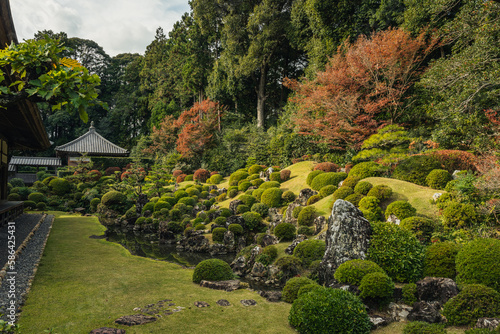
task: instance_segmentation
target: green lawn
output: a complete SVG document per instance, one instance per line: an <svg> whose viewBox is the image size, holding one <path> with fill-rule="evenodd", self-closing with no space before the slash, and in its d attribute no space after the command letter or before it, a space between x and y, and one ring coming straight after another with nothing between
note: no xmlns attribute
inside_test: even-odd
<svg viewBox="0 0 500 334"><path fill-rule="evenodd" d="M96 328L106 326L126 329L128 333L165 333L169 332L184 333L294 333L288 325L287 317L291 305L286 303L270 303L252 291L243 289L229 293L200 287L191 281L192 271L173 264L130 255L122 246L102 240L90 239L90 235L102 235L104 230L95 217L83 217L75 215L59 214L56 219L30 293L19 321L23 333L42 333L47 329L52 329L52 333L87 333ZM152 324L130 327L114 325L114 320L122 316L134 314L133 308L155 303L164 299L172 299L175 304L186 308L182 311L162 318ZM244 299L255 299L258 304L252 307L244 307L239 301ZM222 307L215 304L218 299L228 299L233 306ZM207 301L211 306L207 308L197 308L192 304L197 301Z"/></svg>

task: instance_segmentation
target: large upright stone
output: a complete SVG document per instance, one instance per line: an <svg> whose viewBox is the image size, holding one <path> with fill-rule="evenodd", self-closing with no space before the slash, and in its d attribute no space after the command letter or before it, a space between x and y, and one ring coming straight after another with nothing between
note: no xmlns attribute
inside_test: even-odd
<svg viewBox="0 0 500 334"><path fill-rule="evenodd" d="M335 271L339 265L349 260L356 259L364 259L366 258L372 231L370 223L364 218L362 213L355 206L349 202L339 199L334 203L330 217L328 219L328 228L326 236L326 250L319 269L319 282L328 286L335 282L333 276Z"/></svg>

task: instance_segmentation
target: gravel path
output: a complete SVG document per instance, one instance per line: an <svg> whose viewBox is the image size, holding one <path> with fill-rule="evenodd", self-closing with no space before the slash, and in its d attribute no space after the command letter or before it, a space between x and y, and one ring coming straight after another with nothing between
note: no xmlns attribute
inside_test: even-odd
<svg viewBox="0 0 500 334"><path fill-rule="evenodd" d="M24 303L25 298L30 288L32 280L35 274L47 240L54 219L54 215L47 215L38 229L27 243L25 248L21 252L15 262L15 268L8 270L6 275L0 284L0 313L5 314L0 319L11 321L12 319L6 316L12 313L8 308L12 302L16 311L15 319L17 320L19 309ZM40 221L41 215L37 215L38 219L36 222ZM23 241L21 240L15 245L17 246ZM16 233L18 220L16 218ZM23 216L20 219L29 219Z"/></svg>

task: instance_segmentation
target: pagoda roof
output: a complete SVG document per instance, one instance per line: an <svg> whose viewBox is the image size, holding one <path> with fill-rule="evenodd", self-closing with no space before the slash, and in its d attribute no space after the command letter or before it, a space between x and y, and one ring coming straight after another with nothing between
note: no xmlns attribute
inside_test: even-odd
<svg viewBox="0 0 500 334"><path fill-rule="evenodd" d="M93 155L114 156L128 156L129 151L109 141L96 132L95 128L92 122L88 132L70 142L55 148L56 153L76 153Z"/></svg>

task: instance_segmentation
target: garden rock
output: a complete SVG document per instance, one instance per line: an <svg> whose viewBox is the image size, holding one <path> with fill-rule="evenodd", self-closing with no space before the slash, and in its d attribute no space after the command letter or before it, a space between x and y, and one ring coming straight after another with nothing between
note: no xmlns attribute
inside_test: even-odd
<svg viewBox="0 0 500 334"><path fill-rule="evenodd" d="M238 280L213 281L209 281L203 280L200 282L200 286L212 289L219 290L223 290L229 292L234 291L240 288L240 281Z"/></svg>
<svg viewBox="0 0 500 334"><path fill-rule="evenodd" d="M246 274L249 270L247 263L246 258L242 256L241 256L237 258L230 264L231 268L235 274L242 277L246 275Z"/></svg>
<svg viewBox="0 0 500 334"><path fill-rule="evenodd" d="M371 224L364 218L362 213L352 203L339 199L333 205L332 212L328 220L328 226L326 238L326 248L324 256L320 264L319 271L319 282L328 286L335 282L333 277L335 271L339 265L349 260L358 259L366 259L367 253L372 232Z"/></svg>
<svg viewBox="0 0 500 334"><path fill-rule="evenodd" d="M217 244L217 243L209 246L209 251L210 255L214 256L217 255L223 255L227 254L229 250L228 249L224 244Z"/></svg>
<svg viewBox="0 0 500 334"><path fill-rule="evenodd" d="M392 214L387 218L387 222L390 222L396 225L400 225L400 219L393 214Z"/></svg>
<svg viewBox="0 0 500 334"><path fill-rule="evenodd" d="M228 251L234 251L235 246L235 242L234 235L231 231L227 231L224 233L224 237L223 240L224 244L228 249Z"/></svg>
<svg viewBox="0 0 500 334"><path fill-rule="evenodd" d="M209 252L210 250L210 244L208 240L202 235L194 235L188 238L184 238L179 241L177 246L176 249L180 251L195 252Z"/></svg>
<svg viewBox="0 0 500 334"><path fill-rule="evenodd" d="M115 323L128 326L140 325L156 321L157 319L156 317L143 315L144 314L137 314L133 315L125 316L118 318L115 322Z"/></svg>
<svg viewBox="0 0 500 334"><path fill-rule="evenodd" d="M491 330L495 330L496 328L500 326L500 318L479 318L474 328L483 328Z"/></svg>
<svg viewBox="0 0 500 334"><path fill-rule="evenodd" d="M420 301L413 304L413 308L408 315L407 319L411 321L422 321L430 323L438 323L443 321L443 318L440 313L441 305L440 303L435 301L433 302Z"/></svg>
<svg viewBox="0 0 500 334"><path fill-rule="evenodd" d="M252 269L251 274L251 276L260 277L266 277L268 273L266 266L259 262L255 262Z"/></svg>
<svg viewBox="0 0 500 334"><path fill-rule="evenodd" d="M385 326L387 326L389 322L388 321L388 320L382 317L374 316L376 317L370 317L370 321L372 324L372 329L376 329Z"/></svg>
<svg viewBox="0 0 500 334"><path fill-rule="evenodd" d="M201 301L198 301L194 302L194 305L199 308L209 307L210 306L207 302Z"/></svg>
<svg viewBox="0 0 500 334"><path fill-rule="evenodd" d="M230 302L224 299L221 299L216 302L219 306L228 307L226 306L231 306Z"/></svg>
<svg viewBox="0 0 500 334"><path fill-rule="evenodd" d="M237 207L240 205L244 204L244 202L240 200L236 199L236 200L231 201L229 205L229 210L231 210L235 215L237 212Z"/></svg>
<svg viewBox="0 0 500 334"><path fill-rule="evenodd" d="M417 296L418 300L430 302L436 301L443 305L450 299L454 297L458 294L458 289L456 284L453 280L449 278L430 277L426 277L416 283L417 287Z"/></svg>
<svg viewBox="0 0 500 334"><path fill-rule="evenodd" d="M268 211L269 220L270 222L270 227L273 228L277 225L281 223L282 223L282 216L280 213L278 208L270 208Z"/></svg>
<svg viewBox="0 0 500 334"><path fill-rule="evenodd" d="M438 200L442 195L442 193L434 193L432 197L432 198L434 202Z"/></svg>
<svg viewBox="0 0 500 334"><path fill-rule="evenodd" d="M259 291L259 295L265 298L266 298L267 301L272 302L279 302L281 299L282 294L281 291Z"/></svg>
<svg viewBox="0 0 500 334"><path fill-rule="evenodd" d="M301 242L307 239L307 236L305 235L297 235L297 236L289 246L285 249L285 253L289 255L293 255L293 252L296 246Z"/></svg>
<svg viewBox="0 0 500 334"><path fill-rule="evenodd" d="M243 306L253 306L257 304L257 302L256 301L251 299L246 299L248 300L242 300L240 301Z"/></svg>
<svg viewBox="0 0 500 334"><path fill-rule="evenodd" d="M301 190L298 196L295 200L295 201L289 204L285 212L284 218L284 222L294 224L292 225L297 225L297 219L293 217L293 210L297 207L302 206L306 206L307 204L307 200L312 196L318 194L318 192L313 190L309 188L306 188Z"/></svg>
<svg viewBox="0 0 500 334"><path fill-rule="evenodd" d="M314 224L315 230L314 234L316 235L319 234L324 227L326 222L326 218L323 216L320 216L316 217L313 224Z"/></svg>
<svg viewBox="0 0 500 334"><path fill-rule="evenodd" d="M262 171L260 172L259 177L265 180L266 181L270 181L270 176L274 171L275 170L271 167L269 167L266 171Z"/></svg>
<svg viewBox="0 0 500 334"><path fill-rule="evenodd" d="M100 327L102 328L95 329L90 332L90 334L126 334L126 331L122 329L113 328L107 327Z"/></svg>
<svg viewBox="0 0 500 334"><path fill-rule="evenodd" d="M278 238L273 235L267 234L262 238L262 247L266 247L266 246L278 244L279 242Z"/></svg>
<svg viewBox="0 0 500 334"><path fill-rule="evenodd" d="M388 311L391 317L392 321L406 321L409 315L413 308L407 305L403 304L390 303L388 307Z"/></svg>
<svg viewBox="0 0 500 334"><path fill-rule="evenodd" d="M452 173L452 177L454 181L455 180L458 179L459 175L459 173L462 171L458 170L456 170Z"/></svg>
<svg viewBox="0 0 500 334"><path fill-rule="evenodd" d="M223 227L227 227L231 224L238 224L242 226L243 227L245 227L245 222L242 216L233 215L233 216L228 217L226 221L226 226Z"/></svg>

